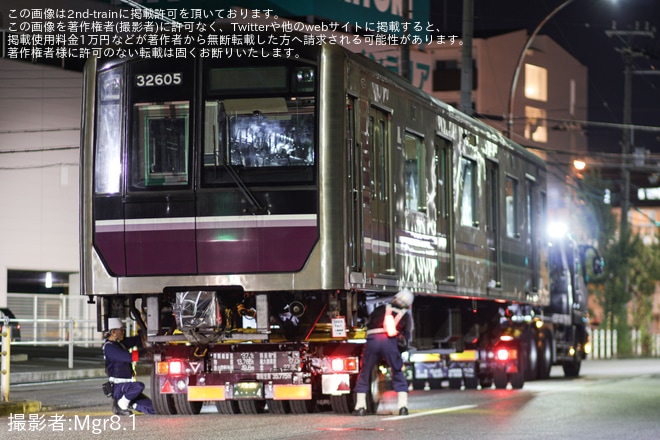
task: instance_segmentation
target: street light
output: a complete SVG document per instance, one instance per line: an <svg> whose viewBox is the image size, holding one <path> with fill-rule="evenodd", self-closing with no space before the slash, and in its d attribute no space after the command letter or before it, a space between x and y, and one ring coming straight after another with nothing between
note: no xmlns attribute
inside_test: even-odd
<svg viewBox="0 0 660 440"><path fill-rule="evenodd" d="M566 6L575 0L566 0L547 15L537 26L527 40L519 56L512 80L510 88L508 104L507 127L507 131L506 133L507 137L512 138L514 99L515 91L523 61L527 51L531 45L534 39L546 22Z"/></svg>

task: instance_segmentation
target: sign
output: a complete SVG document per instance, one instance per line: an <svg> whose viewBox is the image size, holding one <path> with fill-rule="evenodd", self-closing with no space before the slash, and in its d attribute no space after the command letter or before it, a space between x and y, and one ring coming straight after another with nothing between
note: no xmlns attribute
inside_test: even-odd
<svg viewBox="0 0 660 440"><path fill-rule="evenodd" d="M346 323L344 317L337 317L332 319L332 337L345 337L347 336L346 329Z"/></svg>

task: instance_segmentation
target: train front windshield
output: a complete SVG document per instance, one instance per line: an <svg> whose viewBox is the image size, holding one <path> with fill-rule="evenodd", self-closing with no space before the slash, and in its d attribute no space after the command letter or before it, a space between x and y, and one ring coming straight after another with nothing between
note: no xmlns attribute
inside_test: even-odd
<svg viewBox="0 0 660 440"><path fill-rule="evenodd" d="M247 182L290 183L312 183L315 157L316 102L314 94L315 86L314 70L309 66L254 66L249 68L227 67L213 67L208 70L208 82L205 94L211 96L204 103L204 122L203 185L212 185L226 183L228 178L218 169L230 167L240 172Z"/></svg>
<svg viewBox="0 0 660 440"><path fill-rule="evenodd" d="M216 168L225 165L245 170L270 169L275 173L270 175L271 180L276 179L277 168L297 167L312 167L314 163L314 147L315 107L313 98L304 99L277 97L278 98L212 100L205 103L206 116L204 154L204 182L209 184L222 182L222 177L214 172Z"/></svg>

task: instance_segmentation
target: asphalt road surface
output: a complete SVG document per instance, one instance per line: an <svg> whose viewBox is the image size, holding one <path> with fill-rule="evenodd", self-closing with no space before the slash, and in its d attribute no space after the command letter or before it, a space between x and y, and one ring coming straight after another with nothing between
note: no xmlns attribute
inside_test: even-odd
<svg viewBox="0 0 660 440"><path fill-rule="evenodd" d="M551 379L544 381L527 382L522 390L450 390L412 391L409 396L410 416L396 416L396 395L391 391L386 393L378 409L378 414L361 417L336 414L328 410L306 415L219 415L213 406L204 406L199 416L112 416L109 400L99 390L103 379L16 386L12 388L11 399L40 399L44 407L39 414L19 414L0 422L0 437L15 439L67 439L112 438L133 439L276 439L380 439L471 439L632 439L660 439L660 360L636 360L587 361L583 363L582 377L566 380L560 368L553 367Z"/></svg>

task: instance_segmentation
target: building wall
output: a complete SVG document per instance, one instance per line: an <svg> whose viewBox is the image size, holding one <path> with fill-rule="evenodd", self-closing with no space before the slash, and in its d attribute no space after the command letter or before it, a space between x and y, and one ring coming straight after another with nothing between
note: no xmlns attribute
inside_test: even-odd
<svg viewBox="0 0 660 440"><path fill-rule="evenodd" d="M0 266L0 305L7 305L7 269L21 269L78 272L78 191L80 124L80 109L82 93L82 74L51 67L0 59L0 158Z"/></svg>

